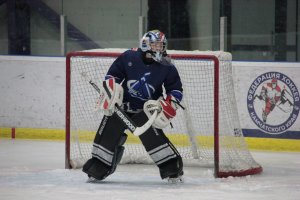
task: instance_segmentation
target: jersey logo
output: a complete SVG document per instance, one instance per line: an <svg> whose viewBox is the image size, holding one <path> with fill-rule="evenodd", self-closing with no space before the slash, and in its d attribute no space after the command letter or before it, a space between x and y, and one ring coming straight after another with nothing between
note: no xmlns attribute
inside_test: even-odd
<svg viewBox="0 0 300 200"><path fill-rule="evenodd" d="M131 80L127 81L128 93L133 97L138 98L145 101L151 99L152 99L152 95L155 91L154 87L151 85L147 83L147 79L150 75L152 73L148 72L143 75L143 77L138 80Z"/></svg>
<svg viewBox="0 0 300 200"><path fill-rule="evenodd" d="M278 134L282 133L286 131L295 123L299 113L300 107L300 99L298 90L294 82L287 76L279 72L268 72L258 76L252 83L249 89L247 96L247 106L249 114L253 122L261 129L265 132L271 134Z"/></svg>

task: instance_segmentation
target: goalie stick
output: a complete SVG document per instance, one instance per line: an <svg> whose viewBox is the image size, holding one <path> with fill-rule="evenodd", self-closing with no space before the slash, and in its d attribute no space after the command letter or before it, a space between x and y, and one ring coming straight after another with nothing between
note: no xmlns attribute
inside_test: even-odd
<svg viewBox="0 0 300 200"><path fill-rule="evenodd" d="M154 112L147 122L142 126L140 127L136 126L135 124L130 118L123 110L118 104L115 104L115 112L117 115L127 127L135 136L139 136L149 129L152 125L157 117L158 112L156 109ZM96 91L100 94L100 88L90 79L89 81L86 75L86 73L82 72L81 75Z"/></svg>

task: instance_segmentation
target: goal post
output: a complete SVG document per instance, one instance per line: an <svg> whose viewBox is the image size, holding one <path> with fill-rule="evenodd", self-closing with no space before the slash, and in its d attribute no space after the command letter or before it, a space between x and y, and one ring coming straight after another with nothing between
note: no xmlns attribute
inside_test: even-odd
<svg viewBox="0 0 300 200"><path fill-rule="evenodd" d="M235 97L232 73L232 60L230 53L218 51L180 51L168 51L181 77L184 95L182 103L186 109L180 109L172 122L173 128L169 127L164 130L167 136L177 148L183 159L185 165L208 166L214 168L215 177L244 176L260 173L263 169L254 159L249 151L241 130ZM102 81L108 69L114 60L125 50L121 49L96 49L94 50L68 53L66 57L66 160L66 168L80 168L91 156L91 150L94 137L103 116L100 112L95 111L95 104L98 94L81 75L82 73L95 83L99 85ZM127 131L128 138L125 144L125 151L121 163L153 163L138 138Z"/></svg>

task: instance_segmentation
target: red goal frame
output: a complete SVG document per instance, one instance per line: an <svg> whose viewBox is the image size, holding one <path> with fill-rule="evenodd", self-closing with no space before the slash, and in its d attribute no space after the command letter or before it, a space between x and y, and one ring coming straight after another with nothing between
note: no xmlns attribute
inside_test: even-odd
<svg viewBox="0 0 300 200"><path fill-rule="evenodd" d="M257 174L262 172L262 167L253 168L246 170L239 171L223 172L219 170L219 77L219 73L220 63L218 58L214 55L206 55L184 54L170 54L171 58L178 59L198 59L209 60L214 63L214 175L219 178L233 176L243 176ZM116 58L122 53L112 52L72 52L67 54L66 59L66 100L65 133L65 168L71 168L70 161L70 119L71 89L70 91L71 85L71 58L76 56L77 57L111 57Z"/></svg>

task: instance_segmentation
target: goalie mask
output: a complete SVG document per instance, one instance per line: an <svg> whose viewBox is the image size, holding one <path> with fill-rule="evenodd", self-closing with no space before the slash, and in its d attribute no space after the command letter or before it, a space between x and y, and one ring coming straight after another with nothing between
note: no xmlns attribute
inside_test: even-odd
<svg viewBox="0 0 300 200"><path fill-rule="evenodd" d="M162 58L166 51L167 45L167 40L164 33L163 33L158 30L153 30L146 33L145 33L140 42L140 47L142 51L146 53L146 56L149 56L154 60L158 62L162 62Z"/></svg>

